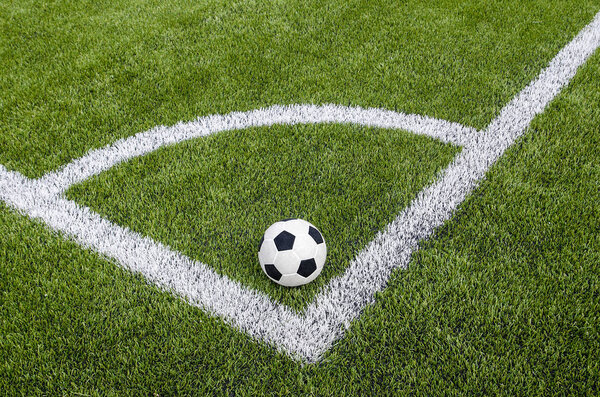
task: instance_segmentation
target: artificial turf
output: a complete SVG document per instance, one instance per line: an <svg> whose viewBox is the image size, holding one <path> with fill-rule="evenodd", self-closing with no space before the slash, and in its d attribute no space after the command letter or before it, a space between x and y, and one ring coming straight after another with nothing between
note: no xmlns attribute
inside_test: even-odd
<svg viewBox="0 0 600 397"><path fill-rule="evenodd" d="M600 151L600 56L597 52L526 133L489 172L479 188L461 205L456 215L414 254L408 270L395 272L388 285L321 362L304 367L177 298L112 263L0 204L0 390L7 395L52 395L297 394L301 395L440 394L598 394L600 390L600 211ZM183 65L179 74L155 74L115 81L123 73L121 60L109 61L113 52L152 54L143 44L157 43L155 56L138 59L176 65L157 36L165 32L151 28L162 13L168 26L189 14L169 3L161 7L136 2L138 8L117 7L110 13L99 3L1 3L2 45L0 162L34 177L94 147L162 122L168 123L243 104L250 109L266 99L306 100L314 89L316 102L341 89L338 99L381 105L454 119L482 127L599 9L591 2L504 2L486 8L484 2L441 3L441 7L402 2L408 16L388 8L385 13L417 31L395 39L410 50L401 66L417 85L400 94L393 90L343 90L342 78L328 77L320 83L331 91L315 89L308 81L311 62L304 69L294 62L304 83L283 80L295 93L240 76L240 97L231 86L217 99L184 100L196 97L182 85L193 68ZM220 17L226 30L232 17L249 20L241 41L269 27L252 25L265 8L274 13L317 6L287 2L278 7L233 3L203 3L197 7L225 7ZM73 31L84 31L82 44L62 53L51 39L61 31ZM327 18L356 3L325 3L321 14L299 13L296 18ZM374 68L339 69L349 82L364 77L376 80ZM254 57L236 67L262 78L269 75ZM69 59L78 57L103 61L78 74ZM469 37L475 53L487 55L493 48L509 57L474 57L479 63L469 64ZM358 18L330 31L352 34L360 25ZM428 58L427 45L436 42L438 59L452 59L448 64ZM96 81L106 81L105 88L83 95ZM83 50L91 48L96 33L98 59ZM301 33L319 22L294 25ZM236 61L234 46L226 47L233 66ZM147 32L137 24L150 14ZM426 34L430 30L449 33L445 38ZM489 20L498 22L499 29L485 30ZM170 92L180 101L161 101ZM386 57L376 60L362 59L371 67ZM379 10L372 1L361 9ZM526 37L519 35L526 27L534 32ZM380 87L397 84L384 78ZM411 48L409 37L423 44ZM410 24L419 9L423 17ZM287 47L275 39L265 43ZM338 50L335 34L330 48ZM333 59L326 69L333 76ZM422 69L409 69L413 61Z"/></svg>
<svg viewBox="0 0 600 397"><path fill-rule="evenodd" d="M434 179L436 172L445 167L460 149L455 146L405 132L338 124L278 126L230 131L165 148L146 156L132 160L70 189L66 196L87 206L116 223L153 238L208 265L222 274L265 292L279 301L300 310L311 302L315 293L335 275L340 274L348 264L387 223L391 222L419 191ZM274 284L261 270L257 257L258 243L264 232L272 223L287 218L303 218L315 224L325 236L328 249L327 264L318 279L303 287L291 289Z"/></svg>
<svg viewBox="0 0 600 397"><path fill-rule="evenodd" d="M591 18L598 9L596 0L510 0L499 2L483 0L384 1L380 0L242 1L215 0L199 2L151 0L85 1L24 1L0 1L0 163L29 177L38 177L93 149L161 124L167 125L209 114L246 110L274 104L307 103L331 103L383 108L432 116L483 128Z"/></svg>
<svg viewBox="0 0 600 397"><path fill-rule="evenodd" d="M535 120L531 129L488 174L487 179L461 207L456 216L416 253L407 271L396 271L388 286L321 363L304 367L176 298L149 285L139 278L5 207L0 210L0 244L2 305L0 319L0 388L8 394L231 394L297 394L336 395L384 393L451 394L597 394L600 389L600 267L599 203L600 91L600 54L595 56L543 115Z"/></svg>

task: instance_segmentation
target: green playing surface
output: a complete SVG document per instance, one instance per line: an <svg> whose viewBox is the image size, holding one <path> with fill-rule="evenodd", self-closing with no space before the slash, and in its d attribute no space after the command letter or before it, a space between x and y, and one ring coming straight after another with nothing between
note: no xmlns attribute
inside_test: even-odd
<svg viewBox="0 0 600 397"><path fill-rule="evenodd" d="M0 202L0 390L7 395L240 395L505 394L599 394L600 385L600 148L600 54L596 53L491 170L448 222L412 256L408 269L394 271L388 285L317 364L303 365L152 284ZM249 110L274 104L321 103L383 108L444 119L480 129L485 127L600 10L596 1L365 1L121 1L0 2L0 165L37 178L96 148L149 129L212 114ZM168 245L223 274L299 311L333 277L459 153L461 148L403 131L321 124L247 129L220 133L162 149L120 165L68 190L67 196L123 226ZM275 286L261 272L254 252L262 231L275 220L299 216L319 225L330 247L328 266L314 283L296 291Z"/></svg>

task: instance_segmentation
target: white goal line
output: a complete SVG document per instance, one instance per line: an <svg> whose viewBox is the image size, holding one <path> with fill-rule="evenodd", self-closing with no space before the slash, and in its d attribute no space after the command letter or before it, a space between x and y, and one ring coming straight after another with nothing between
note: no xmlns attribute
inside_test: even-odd
<svg viewBox="0 0 600 397"><path fill-rule="evenodd" d="M573 77L578 69L600 45L600 12L564 49L562 49L539 75L501 110L500 114L482 131L446 121L377 109L352 108L334 105L301 105L275 106L264 109L204 117L192 122L157 128L116 142L104 148L91 151L83 157L37 180L31 180L0 165L0 198L12 208L70 237L81 245L113 259L121 266L144 275L149 281L182 297L190 303L220 317L237 328L304 362L315 362L342 336L349 325L374 298L374 294L384 288L393 269L406 267L419 241L430 237L435 229L445 222L484 176L489 168L526 130L535 116L540 113ZM375 127L403 129L459 145L464 148L431 185L424 188L410 204L359 253L342 275L334 278L317 295L300 315L258 291L218 274L209 267L149 238L113 223L89 209L65 198L63 194L67 188L133 157L144 155L164 146L221 131L279 124L299 124L304 123L349 123Z"/></svg>

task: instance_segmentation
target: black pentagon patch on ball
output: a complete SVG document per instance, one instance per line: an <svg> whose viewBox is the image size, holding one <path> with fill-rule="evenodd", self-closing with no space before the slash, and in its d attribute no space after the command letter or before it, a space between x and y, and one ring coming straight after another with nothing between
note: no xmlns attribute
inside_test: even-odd
<svg viewBox="0 0 600 397"><path fill-rule="evenodd" d="M275 281L279 281L281 279L282 275L277 269L274 265L268 264L267 264L263 267L265 267L265 270L269 277L275 280Z"/></svg>
<svg viewBox="0 0 600 397"><path fill-rule="evenodd" d="M274 238L274 242L278 250L279 251L292 250L295 239L295 236L287 231L283 231Z"/></svg>
<svg viewBox="0 0 600 397"><path fill-rule="evenodd" d="M302 276L306 278L313 274L317 267L315 260L312 257L311 259L303 260L301 262L298 270L297 273Z"/></svg>
<svg viewBox="0 0 600 397"><path fill-rule="evenodd" d="M280 222L285 222L293 220L297 220L299 218L287 218L285 219L284 219Z"/></svg>
<svg viewBox="0 0 600 397"><path fill-rule="evenodd" d="M258 245L258 251L260 251L263 243L264 241L264 235L263 235L260 240L259 244Z"/></svg>
<svg viewBox="0 0 600 397"><path fill-rule="evenodd" d="M321 244L324 241L322 236L319 231L315 228L311 226L310 225L308 234L310 235L317 244Z"/></svg>

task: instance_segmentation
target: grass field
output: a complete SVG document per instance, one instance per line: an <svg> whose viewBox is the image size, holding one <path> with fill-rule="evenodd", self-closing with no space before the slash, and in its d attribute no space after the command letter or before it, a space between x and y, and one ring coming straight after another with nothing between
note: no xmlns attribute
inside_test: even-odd
<svg viewBox="0 0 600 397"><path fill-rule="evenodd" d="M281 126L259 129L241 130L167 148L125 164L71 189L67 195L115 221L141 233L149 235L190 256L214 267L221 273L262 290L292 307L302 308L332 276L343 271L349 261L384 227L435 174L441 166L446 166L456 152L452 146L402 132L374 130L333 124L295 127ZM273 284L256 264L257 244L265 230L274 222L291 217L305 218L316 224L328 238L328 265L317 280L303 288L291 289Z"/></svg>
<svg viewBox="0 0 600 397"><path fill-rule="evenodd" d="M568 85L492 168L446 223L414 251L407 270L396 269L385 287L317 363L306 364L296 360L118 265L0 201L0 390L9 395L89 395L270 394L330 395L411 394L599 394L600 384L600 147L600 54L597 50ZM482 130L600 10L595 1L409 1L400 3L375 1L275 2L0 2L0 165L35 179L95 149L159 125L279 104L322 103L381 108L439 118ZM246 128L173 145L121 164L69 189L65 195L120 225L154 239L299 312L330 280L343 273L349 262L461 152L461 147L405 131L335 124ZM330 250L325 271L312 285L292 290L275 286L261 273L255 248L264 229L276 219L303 216L322 228Z"/></svg>

